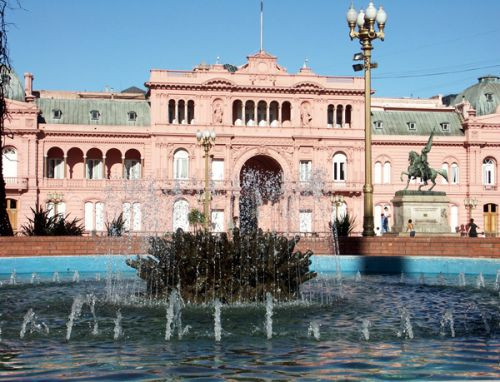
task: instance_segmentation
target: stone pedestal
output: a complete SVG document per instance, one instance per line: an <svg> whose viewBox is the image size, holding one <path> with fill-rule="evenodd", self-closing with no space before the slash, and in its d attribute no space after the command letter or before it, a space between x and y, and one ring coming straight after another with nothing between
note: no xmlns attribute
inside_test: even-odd
<svg viewBox="0 0 500 382"><path fill-rule="evenodd" d="M450 226L448 221L449 199L444 192L407 190L405 191L397 191L393 200L394 222L393 231L399 233L404 233L409 219L412 219L416 233L439 234L450 234Z"/></svg>

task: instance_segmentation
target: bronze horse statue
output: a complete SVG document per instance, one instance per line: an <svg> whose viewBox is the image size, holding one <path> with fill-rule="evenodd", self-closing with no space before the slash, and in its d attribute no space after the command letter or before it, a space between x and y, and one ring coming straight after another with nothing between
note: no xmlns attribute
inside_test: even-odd
<svg viewBox="0 0 500 382"><path fill-rule="evenodd" d="M402 172L400 177L403 182L403 175L407 175L408 177L406 186L404 190L408 188L411 178L412 179L420 178L423 182L418 189L420 192L422 187L427 186L429 180L433 183L431 187L427 190L430 191L435 187L436 183L436 179L438 174L444 177L448 182L448 175L446 169L438 170L434 169L428 166L425 160L427 158L422 159L424 152L423 152L422 156L418 155L414 150L409 153L409 160L410 164L408 167L407 172Z"/></svg>

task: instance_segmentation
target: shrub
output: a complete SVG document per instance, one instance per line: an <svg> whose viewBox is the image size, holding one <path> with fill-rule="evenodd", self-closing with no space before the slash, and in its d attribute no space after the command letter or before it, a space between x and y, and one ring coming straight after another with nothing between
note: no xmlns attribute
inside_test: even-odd
<svg viewBox="0 0 500 382"><path fill-rule="evenodd" d="M35 209L31 208L33 214L33 218L28 218L28 224L22 226L21 229L23 234L27 236L80 236L84 233L84 228L80 223L80 219L75 218L71 221L68 220L69 215L63 216L50 216L48 210L44 210L41 206Z"/></svg>
<svg viewBox="0 0 500 382"><path fill-rule="evenodd" d="M110 222L105 224L108 236L121 237L123 234L125 230L125 222L123 218L123 213L119 213L121 214Z"/></svg>
<svg viewBox="0 0 500 382"><path fill-rule="evenodd" d="M335 220L335 224L337 228L337 233L339 237L346 237L350 235L354 229L355 224L355 220L356 220L354 216L350 216L347 212L345 215L340 218L341 219L337 218Z"/></svg>

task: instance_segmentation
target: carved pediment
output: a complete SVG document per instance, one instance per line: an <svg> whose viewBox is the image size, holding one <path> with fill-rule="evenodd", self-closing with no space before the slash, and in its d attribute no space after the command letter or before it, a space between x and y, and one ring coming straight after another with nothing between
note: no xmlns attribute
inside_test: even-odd
<svg viewBox="0 0 500 382"><path fill-rule="evenodd" d="M231 87L235 86L235 83L225 78L213 78L204 82L203 85L208 86L213 86L215 87L220 86L227 87Z"/></svg>
<svg viewBox="0 0 500 382"><path fill-rule="evenodd" d="M299 90L321 90L325 88L319 84L316 83L311 81L302 81L304 82L300 82L294 85L293 88Z"/></svg>

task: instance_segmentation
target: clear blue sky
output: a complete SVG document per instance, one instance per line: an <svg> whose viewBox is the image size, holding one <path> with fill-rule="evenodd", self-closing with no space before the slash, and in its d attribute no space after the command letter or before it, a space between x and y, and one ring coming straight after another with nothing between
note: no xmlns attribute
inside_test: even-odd
<svg viewBox="0 0 500 382"><path fill-rule="evenodd" d="M10 53L13 65L20 76L27 70L35 74L35 89L103 90L106 85L121 90L132 85L144 87L151 68L189 70L202 61L213 64L219 55L222 63L244 64L248 55L259 50L259 0L20 0L23 9L13 9L8 13ZM383 5L388 15L385 42L376 41L373 55L379 66L374 75L373 86L378 96L421 97L458 92L471 85L483 74L500 74L500 0L384 0L374 5ZM307 57L311 67L316 73L326 75L353 75L351 56L359 50L359 42L349 40L345 16L351 0L264 0L264 49L277 56L280 64L295 74ZM368 0L354 0L355 8L367 7ZM420 77L401 78L408 75L425 75ZM432 76L427 74L453 72Z"/></svg>

